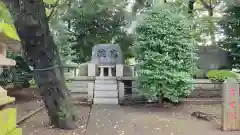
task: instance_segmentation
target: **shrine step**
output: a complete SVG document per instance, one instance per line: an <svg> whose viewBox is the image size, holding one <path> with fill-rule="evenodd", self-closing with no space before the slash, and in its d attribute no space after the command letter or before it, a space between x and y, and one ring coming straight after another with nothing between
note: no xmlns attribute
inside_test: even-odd
<svg viewBox="0 0 240 135"><path fill-rule="evenodd" d="M97 98L118 98L118 91L94 91L94 97Z"/></svg>
<svg viewBox="0 0 240 135"><path fill-rule="evenodd" d="M118 104L118 98L94 98L94 100L93 104Z"/></svg>
<svg viewBox="0 0 240 135"><path fill-rule="evenodd" d="M96 76L95 79L98 80L116 80L116 77L111 76L113 77L109 76Z"/></svg>
<svg viewBox="0 0 240 135"><path fill-rule="evenodd" d="M104 84L100 83L102 84L95 84L95 86L94 90L97 91L114 91L118 90L117 84Z"/></svg>
<svg viewBox="0 0 240 135"><path fill-rule="evenodd" d="M115 80L110 80L98 79L99 80L95 80L95 84L117 84L117 81Z"/></svg>

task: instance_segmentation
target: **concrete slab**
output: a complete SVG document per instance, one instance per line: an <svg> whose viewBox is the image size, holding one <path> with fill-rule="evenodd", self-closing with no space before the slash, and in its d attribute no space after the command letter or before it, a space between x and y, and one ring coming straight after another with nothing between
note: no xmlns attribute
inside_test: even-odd
<svg viewBox="0 0 240 135"><path fill-rule="evenodd" d="M93 100L94 104L116 104L117 106L118 102L118 98L94 98L94 102Z"/></svg>
<svg viewBox="0 0 240 135"><path fill-rule="evenodd" d="M115 91L119 88L117 88L117 84L95 84L95 91L100 91L104 90L109 91Z"/></svg>
<svg viewBox="0 0 240 135"><path fill-rule="evenodd" d="M94 93L94 97L97 98L118 98L118 91L95 91Z"/></svg>
<svg viewBox="0 0 240 135"><path fill-rule="evenodd" d="M87 127L86 135L135 135L134 130L134 129L131 124L125 116L124 111L119 105L93 105L91 111L91 113Z"/></svg>

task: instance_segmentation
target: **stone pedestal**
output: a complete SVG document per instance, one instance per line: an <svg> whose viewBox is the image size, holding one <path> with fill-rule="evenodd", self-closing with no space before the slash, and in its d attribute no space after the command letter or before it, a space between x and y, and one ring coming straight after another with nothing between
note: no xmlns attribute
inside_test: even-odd
<svg viewBox="0 0 240 135"><path fill-rule="evenodd" d="M240 99L239 92L239 85L237 80L230 78L226 80L225 80L222 87L222 118L221 116L222 124L222 130L225 131L233 131L240 130L240 108L239 103Z"/></svg>
<svg viewBox="0 0 240 135"><path fill-rule="evenodd" d="M122 77L123 75L123 65L121 64L117 64L116 67L116 77Z"/></svg>
<svg viewBox="0 0 240 135"><path fill-rule="evenodd" d="M118 85L119 99L119 103L123 103L124 99L124 91L125 91L124 87L124 83L122 81L118 81Z"/></svg>
<svg viewBox="0 0 240 135"><path fill-rule="evenodd" d="M96 65L92 63L89 63L88 66L88 76L96 76Z"/></svg>
<svg viewBox="0 0 240 135"><path fill-rule="evenodd" d="M94 94L94 82L89 82L88 85L88 102L92 102L94 97L93 98Z"/></svg>
<svg viewBox="0 0 240 135"><path fill-rule="evenodd" d="M6 108L5 110L4 106L15 101L15 98L7 96L7 92L0 86L0 135L22 135L22 129L18 128L16 128L16 109L14 108Z"/></svg>

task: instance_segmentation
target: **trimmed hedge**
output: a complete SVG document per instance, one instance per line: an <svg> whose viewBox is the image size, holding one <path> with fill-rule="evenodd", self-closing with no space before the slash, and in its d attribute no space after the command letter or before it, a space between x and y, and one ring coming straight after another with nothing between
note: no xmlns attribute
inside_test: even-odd
<svg viewBox="0 0 240 135"><path fill-rule="evenodd" d="M218 82L222 82L226 79L228 78L232 78L237 79L237 75L234 73L228 70L212 70L207 73L207 77L212 81Z"/></svg>

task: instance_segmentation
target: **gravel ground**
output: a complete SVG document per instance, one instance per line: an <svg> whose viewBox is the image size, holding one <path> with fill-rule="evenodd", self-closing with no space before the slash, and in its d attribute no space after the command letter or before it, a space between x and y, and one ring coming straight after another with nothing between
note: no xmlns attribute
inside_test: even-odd
<svg viewBox="0 0 240 135"><path fill-rule="evenodd" d="M19 126L23 129L23 135L86 135L90 135L89 133L95 133L93 135L156 135L198 135L239 135L240 132L221 132L220 127L220 113L221 107L219 104L213 105L187 105L182 105L177 107L165 108L156 107L148 105L128 106L121 106L120 109L109 108L100 110L96 109L91 109L87 106L77 106L78 114L79 118L83 117L84 121L78 121L78 128L74 130L62 130L50 127L48 124L48 117L45 110L38 113ZM216 116L216 119L209 121L199 120L191 116L191 113L195 111L199 111L211 114L211 115ZM121 127L117 133L114 128L118 129ZM95 117L97 118L92 119L91 116ZM94 121L91 125L90 122L93 120ZM86 131L94 131L87 133ZM103 133L102 130L106 130Z"/></svg>

